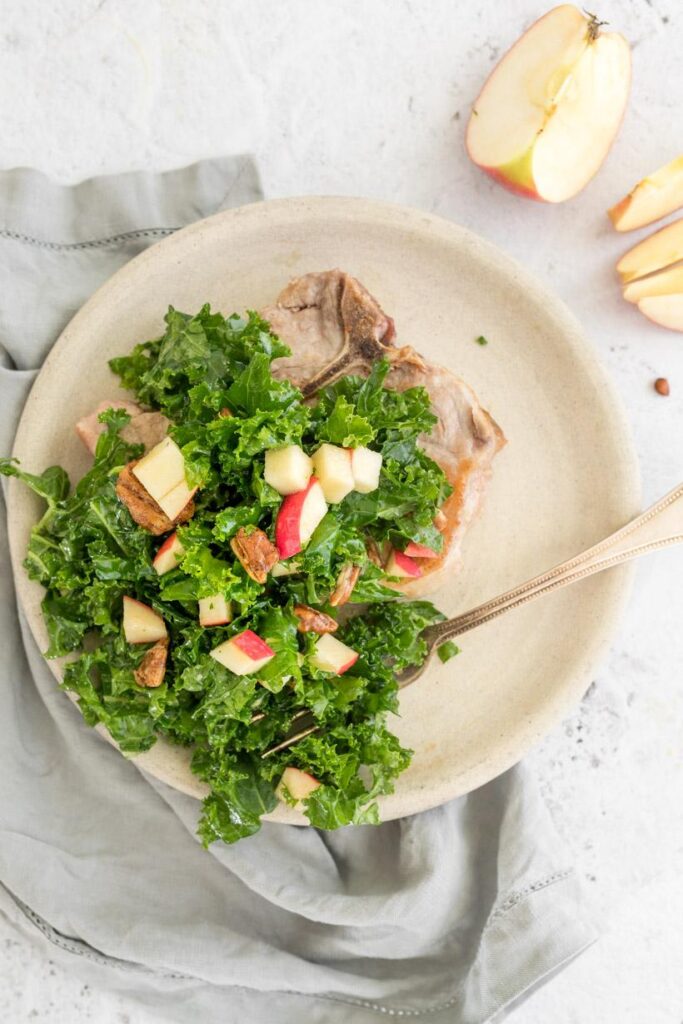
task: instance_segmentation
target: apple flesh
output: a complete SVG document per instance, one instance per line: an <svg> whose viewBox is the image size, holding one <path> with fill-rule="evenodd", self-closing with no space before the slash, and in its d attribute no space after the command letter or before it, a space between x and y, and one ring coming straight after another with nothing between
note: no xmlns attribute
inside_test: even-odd
<svg viewBox="0 0 683 1024"><path fill-rule="evenodd" d="M303 490L284 498L277 515L275 527L275 542L281 559L286 559L301 551L327 512L327 505L320 482L315 477L311 477L307 487Z"/></svg>
<svg viewBox="0 0 683 1024"><path fill-rule="evenodd" d="M191 499L197 488L190 489L185 478L184 460L180 449L170 437L166 437L142 458L136 464L132 469L133 474L170 519L174 520Z"/></svg>
<svg viewBox="0 0 683 1024"><path fill-rule="evenodd" d="M412 557L400 551L394 549L391 552L385 567L385 571L388 575L402 578L409 577L416 578L422 576L422 569Z"/></svg>
<svg viewBox="0 0 683 1024"><path fill-rule="evenodd" d="M644 278L635 280L626 285L623 292L624 298L631 303L638 303L641 299L651 296L658 296L676 294L683 294L683 263L650 275Z"/></svg>
<svg viewBox="0 0 683 1024"><path fill-rule="evenodd" d="M683 218L670 224L651 235L628 251L617 264L617 270L624 284L669 266L683 260Z"/></svg>
<svg viewBox="0 0 683 1024"><path fill-rule="evenodd" d="M412 541L411 540L403 551L403 555L413 558L435 559L440 557L439 553L424 545Z"/></svg>
<svg viewBox="0 0 683 1024"><path fill-rule="evenodd" d="M628 195L607 212L617 232L628 231L647 225L666 216L683 205L683 156L679 156L639 182Z"/></svg>
<svg viewBox="0 0 683 1024"><path fill-rule="evenodd" d="M351 466L351 459L347 450L338 446L324 442L314 454L312 458L315 475L320 482L326 501L330 503L339 503L349 493L354 489L354 479Z"/></svg>
<svg viewBox="0 0 683 1024"><path fill-rule="evenodd" d="M300 567L298 562L294 561L290 561L289 563L279 562L274 565L271 571L271 576L274 578L279 578L294 575L300 572Z"/></svg>
<svg viewBox="0 0 683 1024"><path fill-rule="evenodd" d="M645 297L638 302L638 309L649 319L659 325L675 331L683 332L683 294L671 294Z"/></svg>
<svg viewBox="0 0 683 1024"><path fill-rule="evenodd" d="M309 456L297 445L290 445L283 448L267 451L265 455L265 464L264 477L265 481L283 496L293 494L305 489L312 474L312 462Z"/></svg>
<svg viewBox="0 0 683 1024"><path fill-rule="evenodd" d="M246 630L210 651L211 656L235 675L241 676L256 673L268 663L275 655L275 651L261 638L251 630Z"/></svg>
<svg viewBox="0 0 683 1024"><path fill-rule="evenodd" d="M205 598L199 599L198 603L199 607L199 622L202 627L209 627L229 623L233 618L231 602L226 600L222 594L218 594Z"/></svg>
<svg viewBox="0 0 683 1024"><path fill-rule="evenodd" d="M168 572L177 567L184 554L184 550L176 533L172 533L164 542L157 551L152 563L154 569L160 576Z"/></svg>
<svg viewBox="0 0 683 1024"><path fill-rule="evenodd" d="M161 616L150 607L128 596L123 596L123 629L126 642L133 644L156 642L168 636L166 626Z"/></svg>
<svg viewBox="0 0 683 1024"><path fill-rule="evenodd" d="M350 451L351 465L353 480L353 489L360 493L370 493L379 487L379 483L382 464L382 454L365 447L358 447Z"/></svg>
<svg viewBox="0 0 683 1024"><path fill-rule="evenodd" d="M340 641L331 634L325 634L316 642L315 651L311 658L312 664L321 671L330 672L341 675L354 665L359 656L357 652Z"/></svg>
<svg viewBox="0 0 683 1024"><path fill-rule="evenodd" d="M305 799L321 785L320 781L310 774L293 766L287 766L284 771L275 792L279 799L283 802L287 802L286 795L297 802Z"/></svg>
<svg viewBox="0 0 683 1024"><path fill-rule="evenodd" d="M466 147L472 161L506 187L522 195L550 202L562 202L577 194L589 182L603 162L620 125L630 89L631 62L629 45L621 35L601 32L598 21L570 5L560 5L538 20L512 47L493 70L474 105L467 130Z"/></svg>

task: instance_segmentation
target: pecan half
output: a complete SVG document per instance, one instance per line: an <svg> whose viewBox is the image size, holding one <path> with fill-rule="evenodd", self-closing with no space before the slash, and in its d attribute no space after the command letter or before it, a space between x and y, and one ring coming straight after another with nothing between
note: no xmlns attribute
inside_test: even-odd
<svg viewBox="0 0 683 1024"><path fill-rule="evenodd" d="M348 562L341 570L337 579L335 588L329 598L329 604L335 607L343 605L349 600L360 575L361 567Z"/></svg>
<svg viewBox="0 0 683 1024"><path fill-rule="evenodd" d="M155 688L161 685L164 679L165 675L169 643L169 638L165 637L157 642L154 646L147 651L134 674L137 684L142 687Z"/></svg>
<svg viewBox="0 0 683 1024"><path fill-rule="evenodd" d="M293 610L299 621L297 627L298 631L303 633L312 632L319 634L323 634L335 632L338 628L338 624L335 619L323 612L304 605L296 605Z"/></svg>
<svg viewBox="0 0 683 1024"><path fill-rule="evenodd" d="M259 584L265 584L268 573L279 559L278 549L271 543L264 531L258 528L252 528L250 532L241 527L230 542L231 548L248 575Z"/></svg>
<svg viewBox="0 0 683 1024"><path fill-rule="evenodd" d="M371 537L366 537L366 551L371 562L379 568L383 568L384 564L380 548L376 541Z"/></svg>
<svg viewBox="0 0 683 1024"><path fill-rule="evenodd" d="M219 411L218 416L220 418L233 418L233 414L229 408L224 407Z"/></svg>
<svg viewBox="0 0 683 1024"><path fill-rule="evenodd" d="M174 525L183 523L190 519L194 513L195 506L192 499L172 522L132 472L133 467L137 464L137 460L133 460L124 467L119 474L116 485L116 493L119 498L126 506L135 522L153 535L158 536L171 530Z"/></svg>

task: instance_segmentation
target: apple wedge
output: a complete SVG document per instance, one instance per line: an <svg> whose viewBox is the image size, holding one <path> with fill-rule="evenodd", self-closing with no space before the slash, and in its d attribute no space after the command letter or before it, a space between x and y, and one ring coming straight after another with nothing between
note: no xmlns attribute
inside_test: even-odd
<svg viewBox="0 0 683 1024"><path fill-rule="evenodd" d="M251 630L246 630L210 651L211 656L235 675L241 676L256 673L268 663L275 655L275 651L261 638Z"/></svg>
<svg viewBox="0 0 683 1024"><path fill-rule="evenodd" d="M666 226L648 237L624 254L617 264L617 270L624 284L669 266L683 260L683 218Z"/></svg>
<svg viewBox="0 0 683 1024"><path fill-rule="evenodd" d="M293 766L288 766L284 770L275 792L278 798L283 802L287 802L287 794L291 800L298 801L305 799L321 785L320 781L310 774Z"/></svg>
<svg viewBox="0 0 683 1024"><path fill-rule="evenodd" d="M402 553L411 558L418 558L435 559L440 557L439 553L424 545L411 541L410 541Z"/></svg>
<svg viewBox="0 0 683 1024"><path fill-rule="evenodd" d="M592 15L584 16L575 6L561 4L534 23L500 61L488 79L474 105L467 130L466 147L473 162L511 190L528 197L549 202L562 202L579 193L601 166L620 126L630 89L631 60L629 43L619 34L600 32L600 22Z"/></svg>
<svg viewBox="0 0 683 1024"><path fill-rule="evenodd" d="M327 512L327 505L320 482L315 477L311 477L306 489L285 497L278 512L275 527L275 542L281 559L286 559L301 551Z"/></svg>
<svg viewBox="0 0 683 1024"><path fill-rule="evenodd" d="M679 156L639 182L628 195L607 212L616 230L621 232L635 229L649 224L666 216L683 205L683 156Z"/></svg>
<svg viewBox="0 0 683 1024"><path fill-rule="evenodd" d="M659 325L675 331L683 332L683 294L672 294L668 295L651 296L641 299L638 303L638 309L649 319Z"/></svg>
<svg viewBox="0 0 683 1024"><path fill-rule="evenodd" d="M623 291L624 298L631 303L638 303L641 299L651 296L658 296L676 294L683 294L683 263L650 275L644 278L637 279L626 285Z"/></svg>
<svg viewBox="0 0 683 1024"><path fill-rule="evenodd" d="M330 503L338 503L349 493L354 489L354 479L349 451L333 444L323 443L312 457L313 466L316 477L319 481L326 501Z"/></svg>
<svg viewBox="0 0 683 1024"><path fill-rule="evenodd" d="M325 634L316 642L315 651L311 658L312 664L321 671L330 672L341 675L354 665L359 656L357 652L340 641L331 634Z"/></svg>
<svg viewBox="0 0 683 1024"><path fill-rule="evenodd" d="M297 445L290 445L282 448L267 451L265 455L265 462L264 477L265 481L283 496L289 495L305 489L313 471L311 458Z"/></svg>
<svg viewBox="0 0 683 1024"><path fill-rule="evenodd" d="M351 468L353 479L353 489L360 493L369 493L377 489L379 485L382 462L382 454L366 447L359 447L350 450Z"/></svg>
<svg viewBox="0 0 683 1024"><path fill-rule="evenodd" d="M177 567L184 553L184 551L175 531L164 542L157 551L152 563L154 569L160 576L168 572Z"/></svg>
<svg viewBox="0 0 683 1024"><path fill-rule="evenodd" d="M168 636L166 626L161 616L150 607L141 602L128 596L123 596L123 629L126 642L133 644L156 642Z"/></svg>
<svg viewBox="0 0 683 1024"><path fill-rule="evenodd" d="M287 562L277 562L273 567L271 571L271 576L274 578L278 578L285 577L299 573L301 570L298 562L294 561Z"/></svg>
<svg viewBox="0 0 683 1024"><path fill-rule="evenodd" d="M233 618L231 602L226 600L222 594L217 594L206 598L199 599L198 603L199 607L199 622L202 627L208 627L226 624L230 622Z"/></svg>
<svg viewBox="0 0 683 1024"><path fill-rule="evenodd" d="M422 576L422 569L412 557L403 552L394 549L391 552L385 567L385 572L390 576L405 578L409 577L416 578Z"/></svg>
<svg viewBox="0 0 683 1024"><path fill-rule="evenodd" d="M169 519L174 520L191 499L198 488L189 488L186 480L183 455L179 448L170 437L166 437L132 467L132 473L156 502Z"/></svg>

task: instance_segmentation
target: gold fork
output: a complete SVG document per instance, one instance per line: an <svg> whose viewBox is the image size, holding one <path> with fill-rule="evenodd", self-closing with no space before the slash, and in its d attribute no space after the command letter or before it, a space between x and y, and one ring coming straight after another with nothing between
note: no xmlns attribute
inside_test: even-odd
<svg viewBox="0 0 683 1024"><path fill-rule="evenodd" d="M653 551L683 542L683 483L624 526L591 547L518 586L458 616L426 627L420 635L427 645L427 654L421 665L411 666L397 675L399 688L409 685L421 676L439 646L503 614L546 594ZM264 758L291 746L320 729L304 711L297 716L298 724L306 726L261 754ZM662 536L651 536L655 531Z"/></svg>

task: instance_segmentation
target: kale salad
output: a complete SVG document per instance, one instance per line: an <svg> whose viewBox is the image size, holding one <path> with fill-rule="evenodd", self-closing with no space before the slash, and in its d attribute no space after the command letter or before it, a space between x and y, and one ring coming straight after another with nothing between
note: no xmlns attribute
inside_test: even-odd
<svg viewBox="0 0 683 1024"><path fill-rule="evenodd" d="M418 572L420 559L438 557L444 541L434 521L451 489L441 468L420 449L417 438L436 423L425 388L415 387L398 393L383 386L390 365L378 360L367 378L347 375L306 402L298 388L271 373L272 360L290 353L258 315L223 317L205 305L194 317L170 308L164 335L109 363L139 405L167 417L168 434L148 450L130 438L131 413L115 406L101 413L93 466L74 487L60 466L32 476L8 458L0 461L0 473L18 477L47 502L45 512L32 531L24 568L45 590L42 608L49 638L48 659L70 654L61 686L74 694L87 724L102 724L127 756L148 750L159 738L192 748L192 770L209 788L198 829L203 843L234 842L259 830L261 818L281 800L300 807L314 826L325 829L379 821L376 797L387 794L412 757L387 727L387 716L398 709L396 673L425 659L420 630L444 617L427 601L404 600L394 585ZM458 650L447 644L440 652L444 661Z"/></svg>

